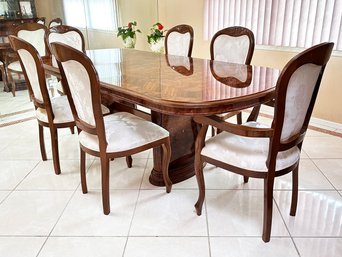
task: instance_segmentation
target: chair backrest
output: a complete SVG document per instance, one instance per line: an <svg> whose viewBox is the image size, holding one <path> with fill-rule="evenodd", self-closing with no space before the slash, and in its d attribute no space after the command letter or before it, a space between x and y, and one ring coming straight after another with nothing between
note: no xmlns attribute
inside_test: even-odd
<svg viewBox="0 0 342 257"><path fill-rule="evenodd" d="M77 127L83 131L99 136L100 148L103 141L106 145L103 117L102 116L101 106L100 85L97 72L91 60L82 52L74 48L62 43L55 42L50 44L53 55L55 55L62 78L62 83L70 105Z"/></svg>
<svg viewBox="0 0 342 257"><path fill-rule="evenodd" d="M275 102L274 119L272 125L275 134L273 138L273 144L279 145L280 149L288 148L302 141L306 132L318 92L325 67L330 57L334 43L322 43L306 50L292 58L284 68L281 73L278 79L277 84Z"/></svg>
<svg viewBox="0 0 342 257"><path fill-rule="evenodd" d="M49 23L48 27L51 28L55 26L62 25L63 23L61 18L54 18L56 19L52 19Z"/></svg>
<svg viewBox="0 0 342 257"><path fill-rule="evenodd" d="M20 61L30 95L36 108L41 108L46 109L48 116L53 119L53 113L46 83L45 77L45 73L42 60L38 52L35 47L28 42L20 38L10 34L9 39L12 48L18 53Z"/></svg>
<svg viewBox="0 0 342 257"><path fill-rule="evenodd" d="M58 25L60 26L55 26L49 29L46 34L45 37L46 43L49 47L49 48L51 52L51 43L56 42L64 43L65 44L85 53L85 44L84 37L81 31L78 29L74 27L65 25ZM52 65L56 67L57 67L57 64L54 56L52 56Z"/></svg>
<svg viewBox="0 0 342 257"><path fill-rule="evenodd" d="M253 32L246 28L238 26L233 27L229 27L221 30L216 33L213 37L210 44L210 49L211 59L213 60L245 64L250 64L253 55L255 43L254 38Z"/></svg>
<svg viewBox="0 0 342 257"><path fill-rule="evenodd" d="M28 42L36 48L40 56L45 56L49 55L49 51L44 39L47 29L45 25L38 23L24 23L20 25L19 25L14 29L14 33L13 34L18 37L23 39Z"/></svg>
<svg viewBox="0 0 342 257"><path fill-rule="evenodd" d="M45 25L46 18L44 17L40 17L42 18L38 18L36 22L39 24Z"/></svg>
<svg viewBox="0 0 342 257"><path fill-rule="evenodd" d="M191 57L192 50L193 46L193 40L194 34L193 29L192 27L188 25L183 24L174 27L168 30L168 31L165 38L165 50L167 55L174 55Z"/></svg>

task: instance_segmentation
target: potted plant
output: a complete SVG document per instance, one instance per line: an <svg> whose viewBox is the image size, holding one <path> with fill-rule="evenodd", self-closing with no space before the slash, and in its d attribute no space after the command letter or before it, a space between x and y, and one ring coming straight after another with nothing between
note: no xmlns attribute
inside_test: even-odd
<svg viewBox="0 0 342 257"><path fill-rule="evenodd" d="M147 40L149 44L152 51L155 52L163 53L164 51L164 37L165 39L164 32L164 27L161 23L157 22L157 23L153 25L153 26L150 30L151 34L147 35Z"/></svg>
<svg viewBox="0 0 342 257"><path fill-rule="evenodd" d="M127 26L118 27L118 30L117 37L121 37L125 48L133 48L135 47L136 39L136 32L137 32L141 33L140 29L137 29L137 22L135 21L131 22L129 22Z"/></svg>

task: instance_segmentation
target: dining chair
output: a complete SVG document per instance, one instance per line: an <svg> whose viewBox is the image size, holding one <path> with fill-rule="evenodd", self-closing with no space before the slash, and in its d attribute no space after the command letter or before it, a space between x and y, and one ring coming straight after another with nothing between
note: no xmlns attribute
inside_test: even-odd
<svg viewBox="0 0 342 257"><path fill-rule="evenodd" d="M234 63L245 64L250 65L254 50L255 44L254 35L252 31L247 28L238 26L235 26L222 29L214 34L210 44L210 52L211 60ZM233 116L237 115L237 123L240 124L242 123L242 115L241 111L232 112L219 114L217 116L224 120L225 120ZM215 131L212 127L212 136L215 135Z"/></svg>
<svg viewBox="0 0 342 257"><path fill-rule="evenodd" d="M51 28L55 26L62 25L63 23L61 18L54 18L56 19L52 19L49 23L48 28Z"/></svg>
<svg viewBox="0 0 342 257"><path fill-rule="evenodd" d="M192 50L193 46L193 40L194 34L193 29L190 25L182 24L174 27L168 30L166 35L165 38L165 49L166 55L171 55L184 56L191 57Z"/></svg>
<svg viewBox="0 0 342 257"><path fill-rule="evenodd" d="M39 24L45 25L46 18L45 17L41 17L39 18L38 18L36 22Z"/></svg>
<svg viewBox="0 0 342 257"><path fill-rule="evenodd" d="M216 116L194 118L195 122L202 125L195 144L195 172L199 190L199 196L195 206L198 215L201 215L203 202L205 197L205 183L203 173L203 163L210 163L216 166L244 176L244 182L248 182L248 177L260 178L264 179L264 209L262 238L265 243L270 240L272 220L274 178L292 172L292 197L290 211L290 216L295 216L297 207L298 189L298 170L302 145L316 99L324 71L333 49L333 43L323 43L307 49L290 60L283 69L277 81L275 92L275 104L274 115L271 128L255 121L246 122L242 125L233 124L223 121ZM209 125L219 128L222 132L205 141L205 136Z"/></svg>
<svg viewBox="0 0 342 257"><path fill-rule="evenodd" d="M47 46L45 43L44 37L47 29L44 25L37 23L24 23L17 26L14 30L13 35L23 39L33 45L37 50L41 58L44 58L50 54ZM15 74L19 76L23 75L23 70L16 55L13 61L8 61L7 70L8 81L12 87L12 93L15 97L16 85L13 75Z"/></svg>
<svg viewBox="0 0 342 257"><path fill-rule="evenodd" d="M45 40L51 52L51 43L56 42L63 43L80 51L84 53L86 52L85 47L85 42L84 37L81 31L74 27L66 25L59 25L53 27L48 30L45 36ZM101 104L102 114L106 115L110 113L110 110L105 106ZM126 159L127 166L130 168L132 167L132 161L133 161L131 156L127 156ZM64 94L64 89L59 81L57 88L59 93ZM54 54L51 55L52 66L58 67Z"/></svg>
<svg viewBox="0 0 342 257"><path fill-rule="evenodd" d="M45 38L46 44L49 48L51 51L51 43L56 42L58 42L66 44L76 49L85 53L85 42L84 37L81 31L78 29L74 27L66 25L59 25L51 27L50 28L46 33ZM57 63L55 58L52 54L52 65L57 68Z"/></svg>
<svg viewBox="0 0 342 257"><path fill-rule="evenodd" d="M43 66L43 62L38 50L28 42L16 36L10 35L9 39L11 46L17 53L19 57L19 61L22 68L30 96L35 107L35 114L38 122L40 147L41 155L43 161L47 160L44 139L44 127L49 128L51 137L52 153L54 169L56 175L61 173L59 157L58 142L58 134L57 130L61 128L69 128L73 130L75 122L70 109L66 95L49 99L48 88L46 84L45 73Z"/></svg>
<svg viewBox="0 0 342 257"><path fill-rule="evenodd" d="M64 87L78 130L81 155L81 163L80 167L82 192L87 193L86 175L85 168L85 153L99 157L101 161L101 170L102 192L103 211L107 216L110 212L109 187L109 160L115 158L128 156L152 148L161 147L163 151L162 171L163 175L163 179L166 186L166 192L170 192L172 184L168 174L168 170L171 154L171 150L169 132L160 126L129 113L125 112L117 112L103 117L101 114L101 101L99 77L92 62L84 53L62 43L51 43L52 52L55 56L60 70Z"/></svg>

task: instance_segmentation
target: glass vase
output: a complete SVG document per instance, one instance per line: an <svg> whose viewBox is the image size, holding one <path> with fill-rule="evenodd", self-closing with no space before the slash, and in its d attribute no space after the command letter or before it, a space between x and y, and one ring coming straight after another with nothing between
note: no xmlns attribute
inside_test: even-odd
<svg viewBox="0 0 342 257"><path fill-rule="evenodd" d="M150 44L150 48L153 52L160 53L164 53L164 38L161 38L157 39L157 41L152 41Z"/></svg>
<svg viewBox="0 0 342 257"><path fill-rule="evenodd" d="M131 37L127 37L123 40L123 44L125 48L135 48L136 41L136 37L135 34L133 38Z"/></svg>

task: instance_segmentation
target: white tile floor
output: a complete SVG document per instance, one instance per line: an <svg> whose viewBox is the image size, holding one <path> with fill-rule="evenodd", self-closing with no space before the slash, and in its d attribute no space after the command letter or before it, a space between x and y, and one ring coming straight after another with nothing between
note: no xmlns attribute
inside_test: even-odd
<svg viewBox="0 0 342 257"><path fill-rule="evenodd" d="M202 216L197 216L193 206L197 199L197 184L195 178L176 184L170 194L166 194L164 188L153 187L147 180L152 166L152 155L150 151L133 156L133 169L126 169L125 159L117 159L111 163L111 213L107 216L102 214L99 167L98 158L87 158L89 194L82 194L80 189L77 135L72 135L68 129L60 130L60 150L62 174L58 176L54 174L49 141L49 134L46 130L48 161L42 162L40 157L37 125L35 120L32 120L0 128L0 257L51 257L104 256L145 257L183 257L274 256L333 257L342 256L342 138L313 131L309 132L304 142L302 159L300 166L300 188L297 217L289 217L291 177L285 176L277 179L275 186L273 227L271 241L266 244L261 240L263 205L262 180L250 179L249 183L244 184L241 177L209 165L205 167L207 194Z"/></svg>

